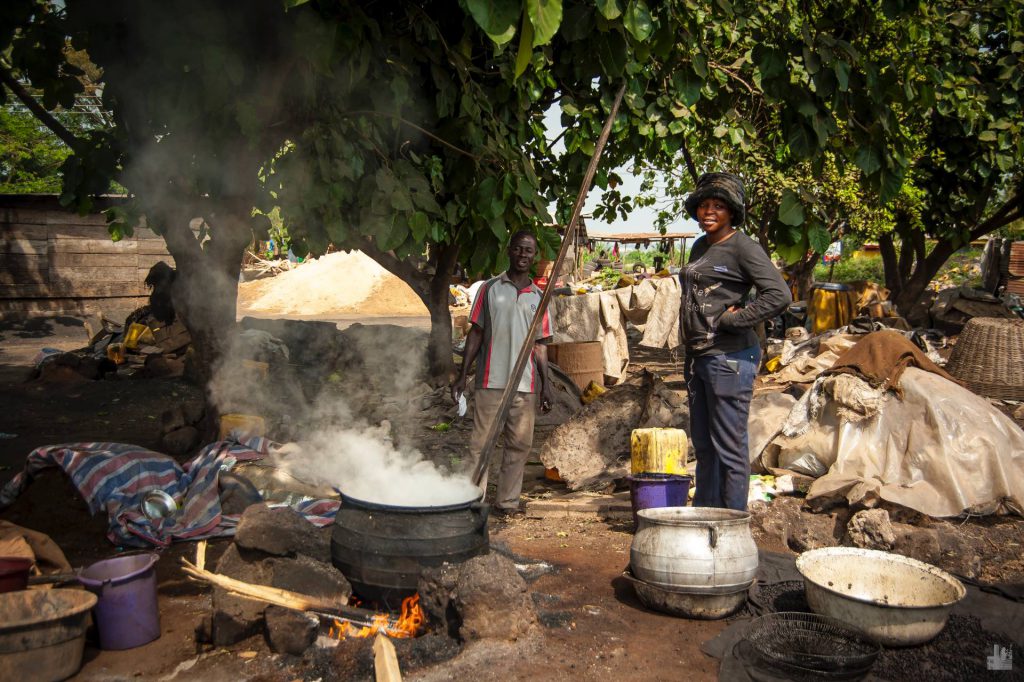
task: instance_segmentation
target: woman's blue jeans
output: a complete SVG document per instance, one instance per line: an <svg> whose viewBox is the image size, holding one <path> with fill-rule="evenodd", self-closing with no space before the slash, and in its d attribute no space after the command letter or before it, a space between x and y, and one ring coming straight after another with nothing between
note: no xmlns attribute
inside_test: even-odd
<svg viewBox="0 0 1024 682"><path fill-rule="evenodd" d="M748 418L754 380L759 366L761 351L757 345L749 348L730 353L695 357L687 356L684 367L690 413L690 434L697 457L696 488L692 505L746 510L750 471L748 447Z"/></svg>

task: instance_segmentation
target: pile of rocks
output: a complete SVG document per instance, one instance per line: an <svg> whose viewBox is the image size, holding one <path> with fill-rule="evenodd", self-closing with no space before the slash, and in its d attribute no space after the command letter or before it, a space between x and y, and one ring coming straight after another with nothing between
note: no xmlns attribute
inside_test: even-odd
<svg viewBox="0 0 1024 682"><path fill-rule="evenodd" d="M271 508L262 503L249 507L241 517L234 542L225 552L216 565L215 572L249 583L275 587L345 604L351 594L351 587L343 574L330 563L329 528L318 529L289 507ZM271 648L278 653L300 654L315 641L320 625L318 619L303 613L236 596L219 587L213 587L213 613L197 628L197 639L219 646L228 646L264 631Z"/></svg>
<svg viewBox="0 0 1024 682"><path fill-rule="evenodd" d="M982 559L962 535L949 525L913 511L900 508L886 509L882 508L855 510L845 506L835 508L828 513L812 513L798 497L778 496L771 503L757 502L750 505L752 526L756 539L767 544L780 543L796 553L819 548L844 545L892 552L913 558L968 578L978 577Z"/></svg>
<svg viewBox="0 0 1024 682"><path fill-rule="evenodd" d="M526 584L512 559L494 551L456 565L448 564L425 570L418 586L421 607L425 612L431 638L444 638L456 644L432 648L456 653L463 643L484 639L512 641L533 633L538 623L537 611ZM246 582L289 590L343 605L353 593L347 578L330 562L330 527L318 529L289 507L270 507L262 503L248 506L240 520L235 539L216 564L215 572ZM223 588L213 587L212 613L197 626L197 640L219 647L231 645L263 632L272 651L299 656L315 643L320 632L330 629L314 615L235 596Z"/></svg>
<svg viewBox="0 0 1024 682"><path fill-rule="evenodd" d="M205 405L201 400L182 403L164 411L160 416L161 430L161 447L163 452L172 455L183 455L190 452L200 443L202 422L205 415Z"/></svg>

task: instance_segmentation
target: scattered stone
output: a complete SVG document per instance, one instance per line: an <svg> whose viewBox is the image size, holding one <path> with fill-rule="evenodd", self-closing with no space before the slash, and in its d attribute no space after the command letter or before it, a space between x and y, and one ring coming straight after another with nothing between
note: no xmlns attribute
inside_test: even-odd
<svg viewBox="0 0 1024 682"><path fill-rule="evenodd" d="M183 418L187 424L194 426L201 422L205 414L205 404L200 400L186 402L181 405Z"/></svg>
<svg viewBox="0 0 1024 682"><path fill-rule="evenodd" d="M894 525L895 541L892 548L892 552L934 565L939 565L942 561L942 555L939 534L934 528L921 528L903 524Z"/></svg>
<svg viewBox="0 0 1024 682"><path fill-rule="evenodd" d="M218 484L221 509L221 513L229 515L240 515L251 505L261 503L263 499L260 493L249 479L233 471L221 471L218 477Z"/></svg>
<svg viewBox="0 0 1024 682"><path fill-rule="evenodd" d="M321 562L331 564L329 536L323 533L290 507L279 507L271 509L264 503L249 506L241 518L236 532L235 541L239 546L278 556L288 556L298 554L304 554Z"/></svg>
<svg viewBox="0 0 1024 682"><path fill-rule="evenodd" d="M896 541L896 537L887 511L883 509L869 509L857 512L850 520L847 526L847 532L850 542L857 547L868 549L888 551L892 549Z"/></svg>
<svg viewBox="0 0 1024 682"><path fill-rule="evenodd" d="M164 435L161 441L161 445L164 452L173 455L183 455L189 452L199 444L200 438L198 430L191 426L185 426Z"/></svg>
<svg viewBox="0 0 1024 682"><path fill-rule="evenodd" d="M302 554L297 556L284 558L275 557L266 559L270 572L270 586L332 601L343 603L352 595L351 585L342 573L329 562L323 562Z"/></svg>
<svg viewBox="0 0 1024 682"><path fill-rule="evenodd" d="M263 622L265 603L232 595L222 588L214 586L212 597L213 614L211 628L211 641L216 646L230 646L259 632ZM225 551L216 566L216 572L248 583L266 585L270 583L272 577L271 567L261 560L265 557L258 553L240 551L236 543L232 543Z"/></svg>
<svg viewBox="0 0 1024 682"><path fill-rule="evenodd" d="M752 528L756 536L760 535L766 538L773 538L797 552L824 547L837 546L846 529L845 518L824 513L812 513L804 507L803 500L795 497L778 496L769 504L757 502L750 505Z"/></svg>
<svg viewBox="0 0 1024 682"><path fill-rule="evenodd" d="M265 617L267 640L271 650L277 653L298 656L303 654L306 650L316 639L319 628L319 619L306 613L274 605L270 605L265 612Z"/></svg>
<svg viewBox="0 0 1024 682"><path fill-rule="evenodd" d="M160 418L162 433L167 434L188 425L184 415L182 407L176 405L162 413Z"/></svg>
<svg viewBox="0 0 1024 682"><path fill-rule="evenodd" d="M152 354L147 356L145 360L143 374L149 378L161 378L178 377L183 375L185 370L185 363L183 359L167 357L163 355Z"/></svg>
<svg viewBox="0 0 1024 682"><path fill-rule="evenodd" d="M515 640L527 634L537 623L537 613L525 581L518 573L512 560L498 553L475 557L461 564L425 570L418 585L422 604L432 622L447 624L449 635L465 641L484 639Z"/></svg>

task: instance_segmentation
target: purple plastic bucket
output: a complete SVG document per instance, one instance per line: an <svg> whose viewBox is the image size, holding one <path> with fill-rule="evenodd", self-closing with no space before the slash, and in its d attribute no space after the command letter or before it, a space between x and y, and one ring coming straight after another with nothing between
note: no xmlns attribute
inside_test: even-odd
<svg viewBox="0 0 1024 682"><path fill-rule="evenodd" d="M26 589L29 575L31 569L35 560L22 557L0 557L0 593Z"/></svg>
<svg viewBox="0 0 1024 682"><path fill-rule="evenodd" d="M160 624L156 585L155 564L159 557L154 553L145 552L121 556L96 562L83 570L79 575L79 580L87 589L98 596L95 614L101 650L121 650L137 647L157 639L160 635Z"/></svg>
<svg viewBox="0 0 1024 682"><path fill-rule="evenodd" d="M637 512L643 509L686 506L692 477L674 474L647 473L628 476L634 525L634 529L637 524Z"/></svg>

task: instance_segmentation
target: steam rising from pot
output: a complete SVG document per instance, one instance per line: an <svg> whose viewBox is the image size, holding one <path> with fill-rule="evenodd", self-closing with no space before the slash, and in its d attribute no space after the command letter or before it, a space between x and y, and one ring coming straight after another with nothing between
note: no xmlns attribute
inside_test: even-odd
<svg viewBox="0 0 1024 682"><path fill-rule="evenodd" d="M365 401L373 396L394 406L401 404L406 417L420 411L411 397L426 368L422 356L410 350L411 343L393 343L395 330L366 326L347 338L346 350L360 358L353 366L340 369L343 383L322 391L310 404L296 387L288 349L270 334L251 330L238 335L216 370L207 390L222 414L235 412L288 415L287 422L295 440L273 451L273 464L299 480L319 487L340 489L345 495L368 502L398 506L443 506L476 500L481 492L464 473L452 474L438 467L419 450L394 437L391 424L387 419L376 425L355 414L349 403L361 399L350 396L356 389L365 387L367 376L380 386L361 398ZM242 361L256 359L270 364L269 379L247 370ZM363 414L372 420L381 409L361 405Z"/></svg>
<svg viewBox="0 0 1024 682"><path fill-rule="evenodd" d="M480 491L466 476L444 473L414 448L397 448L392 442L389 423L385 422L378 426L345 426L334 424L299 442L283 446L277 455L277 464L297 478L319 485L335 486L348 496L368 502L398 506L442 506L472 501L480 496Z"/></svg>

